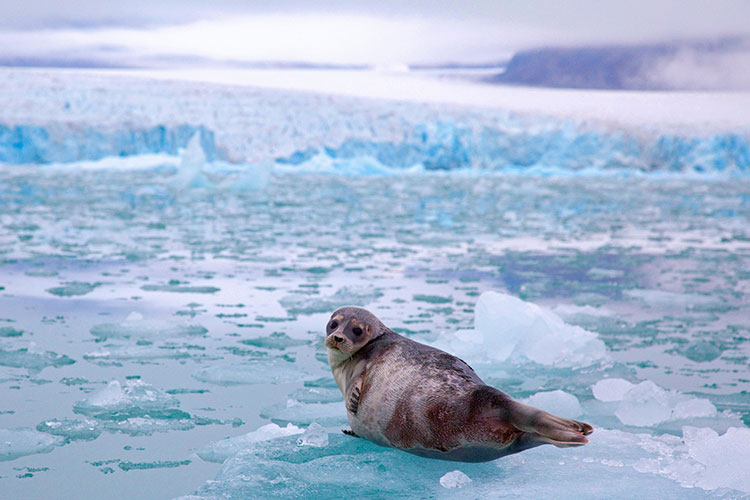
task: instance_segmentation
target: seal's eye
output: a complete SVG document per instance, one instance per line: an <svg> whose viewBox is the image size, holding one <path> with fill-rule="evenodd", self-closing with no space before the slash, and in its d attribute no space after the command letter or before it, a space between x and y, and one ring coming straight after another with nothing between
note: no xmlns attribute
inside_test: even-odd
<svg viewBox="0 0 750 500"><path fill-rule="evenodd" d="M352 330L352 331L356 336L360 336L363 332L363 330L359 327L354 327Z"/></svg>
<svg viewBox="0 0 750 500"><path fill-rule="evenodd" d="M329 325L329 329L333 329L337 328L338 324L336 320L332 321L331 322Z"/></svg>

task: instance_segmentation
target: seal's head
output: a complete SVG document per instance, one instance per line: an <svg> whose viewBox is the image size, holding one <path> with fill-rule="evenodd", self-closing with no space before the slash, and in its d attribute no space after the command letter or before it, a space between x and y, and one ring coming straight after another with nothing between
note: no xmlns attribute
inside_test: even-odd
<svg viewBox="0 0 750 500"><path fill-rule="evenodd" d="M334 311L326 327L326 335L325 344L330 352L342 357L350 357L369 342L383 333L385 327L375 315L363 308L352 306L346 306Z"/></svg>

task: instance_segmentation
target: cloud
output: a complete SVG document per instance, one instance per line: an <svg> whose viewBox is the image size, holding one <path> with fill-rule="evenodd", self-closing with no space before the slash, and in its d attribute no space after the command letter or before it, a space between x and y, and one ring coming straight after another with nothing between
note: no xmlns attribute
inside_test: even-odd
<svg viewBox="0 0 750 500"><path fill-rule="evenodd" d="M692 90L745 90L750 89L750 47L746 43L744 47L733 48L724 52L709 52L696 50L692 48L683 48L673 55L663 57L652 63L649 68L644 68L637 78L641 80L645 86L652 88Z"/></svg>

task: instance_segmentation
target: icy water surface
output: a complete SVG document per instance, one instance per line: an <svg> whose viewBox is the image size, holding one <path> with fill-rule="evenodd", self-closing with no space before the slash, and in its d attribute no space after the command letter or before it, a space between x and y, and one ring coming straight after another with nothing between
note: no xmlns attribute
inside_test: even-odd
<svg viewBox="0 0 750 500"><path fill-rule="evenodd" d="M353 488L364 497L629 498L636 489L643 498L737 498L749 495L750 397L750 183L744 179L649 175L543 176L451 173L363 177L275 172L265 190L175 189L174 168L92 171L19 167L0 169L0 489L3 498L113 498L334 498ZM489 383L543 408L590 422L597 428L588 447L564 450L544 447L484 465L429 461L342 435L346 420L343 402L328 369L322 334L329 312L344 303L367 306L398 332L459 354ZM507 320L520 310L529 320Z"/></svg>

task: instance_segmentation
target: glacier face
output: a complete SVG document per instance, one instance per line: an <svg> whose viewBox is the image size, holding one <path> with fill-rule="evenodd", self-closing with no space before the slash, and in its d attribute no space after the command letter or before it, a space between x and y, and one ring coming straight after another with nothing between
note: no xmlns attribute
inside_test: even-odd
<svg viewBox="0 0 750 500"><path fill-rule="evenodd" d="M214 84L150 80L123 75L36 71L0 70L0 164L39 164L98 160L102 158L161 153L176 155L197 132L207 160L241 164L274 161L285 171L319 171L349 174L390 173L416 169L445 171L470 169L550 174L618 170L641 172L707 172L745 176L750 169L750 124L725 126L699 126L700 120L684 127L622 124L568 117L432 104L372 100ZM690 100L672 102L669 106L689 106ZM655 107L649 96L643 97L643 105Z"/></svg>
<svg viewBox="0 0 750 500"><path fill-rule="evenodd" d="M287 155L271 158L287 172L331 172L351 175L420 170L446 171L472 169L495 171L549 173L564 172L573 173L584 170L652 172L707 172L746 176L750 171L750 140L737 132L701 137L668 134L654 136L621 131L589 130L579 125L553 121L529 124L510 116L502 128L478 123L443 121L414 124L398 141L362 139L354 129L351 137L338 144L316 143ZM237 154L229 153L230 147L217 142L215 132L200 125L154 126L146 129L132 128L105 130L72 127L61 124L43 126L21 125L7 126L0 124L0 162L11 164L40 164L98 160L107 157L163 153L175 155L186 146L191 136L198 134L207 161L237 159Z"/></svg>

